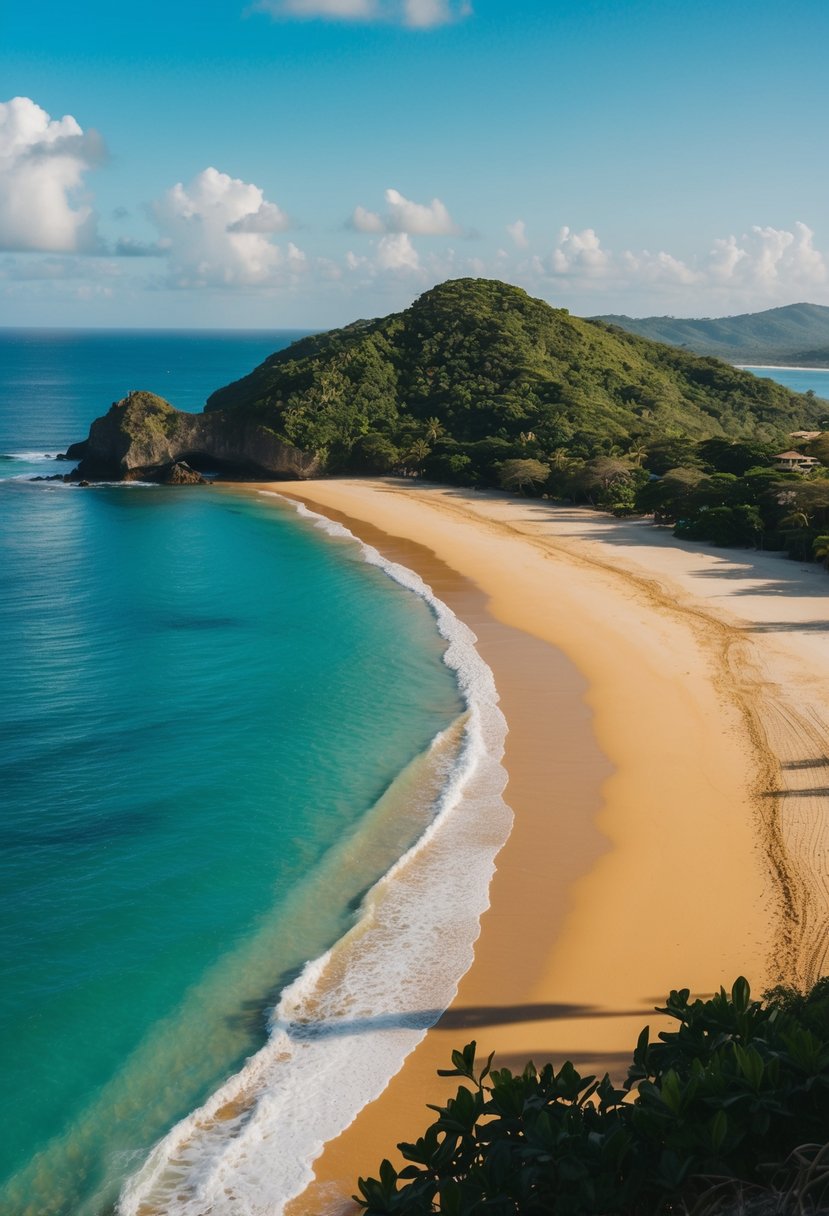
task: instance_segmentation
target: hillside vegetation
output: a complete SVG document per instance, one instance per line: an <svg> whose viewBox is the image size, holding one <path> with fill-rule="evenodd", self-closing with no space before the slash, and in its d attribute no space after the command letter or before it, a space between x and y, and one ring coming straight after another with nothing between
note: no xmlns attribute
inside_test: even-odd
<svg viewBox="0 0 829 1216"><path fill-rule="evenodd" d="M247 376L213 394L205 409L239 412L289 445L319 456L326 471L385 471L398 467L465 484L495 479L494 468L507 459L528 458L554 463L555 453L585 459L674 436L746 438L780 444L789 431L819 422L820 403L715 360L693 356L598 323L576 318L499 281L455 280L433 288L403 312L306 338L272 356Z"/></svg>
<svg viewBox="0 0 829 1216"><path fill-rule="evenodd" d="M667 316L634 318L623 315L607 315L594 319L653 340L677 346L702 355L714 356L737 363L781 364L822 367L829 366L829 307L800 303L756 313L720 318L685 319Z"/></svg>

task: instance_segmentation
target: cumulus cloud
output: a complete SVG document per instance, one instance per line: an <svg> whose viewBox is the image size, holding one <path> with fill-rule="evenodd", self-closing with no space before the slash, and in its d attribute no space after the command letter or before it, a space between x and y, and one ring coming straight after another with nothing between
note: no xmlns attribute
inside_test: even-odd
<svg viewBox="0 0 829 1216"><path fill-rule="evenodd" d="M357 205L349 221L349 226L361 232L370 233L390 233L437 236L442 235L459 235L460 229L452 219L444 203L436 197L428 204L421 204L408 199L395 189L390 188L385 191L387 210L384 216Z"/></svg>
<svg viewBox="0 0 829 1216"><path fill-rule="evenodd" d="M88 170L101 163L106 154L102 139L94 130L84 131L72 115L55 120L30 98L16 97L0 105L0 248L19 251L94 252L100 249L94 212L82 193L84 176Z"/></svg>
<svg viewBox="0 0 829 1216"><path fill-rule="evenodd" d="M715 240L708 252L685 261L666 251L626 250L617 254L604 247L596 231L589 228L579 231L563 228L552 251L546 256L533 256L527 268L532 275L565 280L574 286L593 290L656 287L683 293L688 302L706 296L715 301L727 301L757 307L829 284L829 262L814 243L814 232L806 225L797 221L791 230L756 225L739 237L733 235Z"/></svg>
<svg viewBox="0 0 829 1216"><path fill-rule="evenodd" d="M332 21L394 24L413 29L430 29L454 23L468 17L473 10L468 0L257 0L253 8L280 19L316 19Z"/></svg>
<svg viewBox="0 0 829 1216"><path fill-rule="evenodd" d="M410 238L406 232L385 235L379 242L377 252L377 264L380 270L390 271L403 270L409 271L420 269L420 264L418 254L411 242Z"/></svg>
<svg viewBox="0 0 829 1216"><path fill-rule="evenodd" d="M260 188L209 167L196 176L188 186L179 183L151 205L150 213L169 252L170 282L178 287L250 287L278 285L303 272L306 264L305 254L290 242L285 251L271 241L271 235L287 225L287 218L276 205L266 200Z"/></svg>
<svg viewBox="0 0 829 1216"><path fill-rule="evenodd" d="M386 231L385 223L381 216L358 205L352 214L349 225L357 231L365 233L381 233Z"/></svg>
<svg viewBox="0 0 829 1216"><path fill-rule="evenodd" d="M291 222L288 216L276 205L267 201L263 201L255 212L244 215L240 219L229 225L228 231L266 234L282 231L291 226Z"/></svg>
<svg viewBox="0 0 829 1216"><path fill-rule="evenodd" d="M560 231L557 244L551 256L552 269L556 274L571 275L601 276L609 271L612 265L612 257L608 252L602 249L599 237L592 228L586 228L580 232L576 232L565 226Z"/></svg>
<svg viewBox="0 0 829 1216"><path fill-rule="evenodd" d="M807 287L825 283L827 279L827 263L825 257L814 245L814 232L802 222L795 222L792 231L770 227L754 226L739 239L733 236L715 241L708 260L708 273L714 283L736 283L771 290L783 284L801 285Z"/></svg>
<svg viewBox="0 0 829 1216"><path fill-rule="evenodd" d="M410 284L420 290L448 278L462 276L493 276L520 283L532 291L563 301L580 312L635 310L637 316L663 308L685 315L757 309L798 298L825 299L829 290L829 260L816 245L813 232L803 223L794 224L791 230L757 226L739 237L731 236L712 242L711 249L683 259L665 250L610 248L594 228L563 227L548 250L537 253L531 250L523 221L518 220L506 227L518 252L499 249L486 259L461 255L450 246L422 255L415 246L416 224L410 224L411 231L393 231L390 202L389 215L358 209L351 221L354 227L374 237L365 253L349 252L343 264L343 280L364 288L384 281Z"/></svg>
<svg viewBox="0 0 829 1216"><path fill-rule="evenodd" d="M547 254L534 254L513 268L513 276L535 287L556 281L578 308L589 310L599 307L654 311L660 309L689 313L767 308L799 298L824 298L829 286L829 259L814 245L814 234L808 225L795 223L792 230L756 225L742 235L718 238L708 251L683 260L661 248L656 254L647 249L626 249L619 253L604 247L595 229L563 229L559 233L557 242ZM596 305L596 295L605 295L605 304Z"/></svg>
<svg viewBox="0 0 829 1216"><path fill-rule="evenodd" d="M523 249L528 247L529 241L526 232L526 226L523 220L518 219L514 223L506 225L506 231L511 238L516 247Z"/></svg>

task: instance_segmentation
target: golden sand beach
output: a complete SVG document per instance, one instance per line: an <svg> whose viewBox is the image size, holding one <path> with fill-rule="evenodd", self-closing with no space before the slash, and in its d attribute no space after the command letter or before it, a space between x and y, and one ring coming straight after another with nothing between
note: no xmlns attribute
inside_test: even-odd
<svg viewBox="0 0 829 1216"><path fill-rule="evenodd" d="M682 542L646 521L620 521L583 509L391 480L288 483L262 485L338 520L389 557L416 570L478 635L480 652L493 671L508 725L506 799L516 815L512 835L499 856L472 968L462 979L456 1000L386 1089L317 1160L315 1183L291 1205L291 1214L348 1211L357 1176L373 1172L398 1141L420 1135L447 1085L433 1076L452 1050L473 1038L503 1066L570 1058L584 1071L622 1071L638 1032L670 989L684 985L703 995L745 973L757 992L780 978L805 984L823 972L829 942L829 629L826 572L769 555L717 550Z"/></svg>

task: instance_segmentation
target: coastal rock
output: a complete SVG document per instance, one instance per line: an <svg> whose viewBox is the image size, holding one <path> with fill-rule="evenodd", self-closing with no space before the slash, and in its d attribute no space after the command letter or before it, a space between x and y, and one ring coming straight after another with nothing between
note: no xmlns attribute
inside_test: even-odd
<svg viewBox="0 0 829 1216"><path fill-rule="evenodd" d="M162 483L168 485L178 485L195 484L204 485L210 483L200 473L193 469L185 462L176 462L167 470L161 478Z"/></svg>
<svg viewBox="0 0 829 1216"><path fill-rule="evenodd" d="M298 478L314 476L321 466L317 456L281 442L274 432L246 414L218 410L203 414L182 413L156 394L137 390L111 406L107 414L93 422L87 440L70 446L64 458L80 460L70 480L147 480L173 484L192 483L194 477L171 473L175 465L185 465L192 476L196 467L220 469L236 476Z"/></svg>

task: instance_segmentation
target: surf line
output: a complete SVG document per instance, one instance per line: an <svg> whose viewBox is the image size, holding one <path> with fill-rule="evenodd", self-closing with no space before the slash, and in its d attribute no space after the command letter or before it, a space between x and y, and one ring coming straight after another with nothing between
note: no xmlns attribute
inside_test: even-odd
<svg viewBox="0 0 829 1216"><path fill-rule="evenodd" d="M206 1209L219 1216L275 1216L313 1181L313 1163L327 1144L349 1126L365 1106L379 1096L451 1002L472 960L498 852L509 837L513 816L502 796L507 777L502 762L507 725L499 706L493 673L476 650L476 636L413 570L389 560L342 525L272 490L257 493L280 500L329 536L358 546L364 560L430 605L440 635L447 641L444 662L454 672L466 707L460 751L438 794L432 821L418 840L365 895L356 924L324 954L306 964L300 976L284 989L270 1019L268 1041L198 1109L179 1122L153 1149L143 1166L125 1185L117 1207L122 1216L201 1216ZM451 727L435 736L430 751L443 754Z"/></svg>

